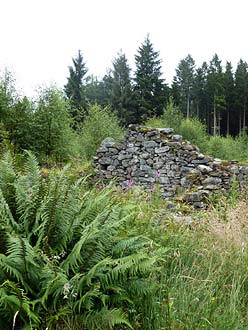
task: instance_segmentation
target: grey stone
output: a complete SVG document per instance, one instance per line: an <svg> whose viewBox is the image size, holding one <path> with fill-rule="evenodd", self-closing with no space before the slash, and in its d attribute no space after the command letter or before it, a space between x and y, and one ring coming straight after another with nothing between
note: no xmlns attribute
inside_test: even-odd
<svg viewBox="0 0 248 330"><path fill-rule="evenodd" d="M102 147L104 146L100 147L97 151L97 153L105 153L109 151L110 150L106 147Z"/></svg>
<svg viewBox="0 0 248 330"><path fill-rule="evenodd" d="M101 157L103 158L99 159L99 163L102 165L108 165L112 164L112 159L109 157Z"/></svg>
<svg viewBox="0 0 248 330"><path fill-rule="evenodd" d="M201 164L196 167L203 173L209 173L213 171L213 169L211 167L204 165Z"/></svg>
<svg viewBox="0 0 248 330"><path fill-rule="evenodd" d="M199 192L194 192L190 193L186 193L185 196L184 194L182 199L187 202L201 202L203 197L202 198L202 194Z"/></svg>
<svg viewBox="0 0 248 330"><path fill-rule="evenodd" d="M106 148L114 146L116 142L115 139L111 138L112 137L108 137L104 139L101 144L101 147L105 147Z"/></svg>
<svg viewBox="0 0 248 330"><path fill-rule="evenodd" d="M106 170L111 172L115 170L115 166L111 165L110 165L106 168L108 169Z"/></svg>
<svg viewBox="0 0 248 330"><path fill-rule="evenodd" d="M229 168L230 172L234 174L238 174L239 172L239 167L236 165L234 165Z"/></svg>
<svg viewBox="0 0 248 330"><path fill-rule="evenodd" d="M143 144L144 148L147 148L145 149L150 148L156 148L158 144L154 141L144 141Z"/></svg>
<svg viewBox="0 0 248 330"><path fill-rule="evenodd" d="M222 160L217 158L215 158L213 162L214 165L221 165L222 164Z"/></svg>
<svg viewBox="0 0 248 330"><path fill-rule="evenodd" d="M202 181L202 184L207 185L217 185L221 183L222 182L221 178L215 177L209 177L205 179Z"/></svg>
<svg viewBox="0 0 248 330"><path fill-rule="evenodd" d="M178 142L182 141L183 137L180 135L172 135L172 140L174 141L178 141Z"/></svg>
<svg viewBox="0 0 248 330"><path fill-rule="evenodd" d="M162 176L158 178L159 183L164 184L168 184L169 182L169 178L167 177Z"/></svg>
<svg viewBox="0 0 248 330"><path fill-rule="evenodd" d="M172 134L174 131L174 129L173 128L159 128L156 130L160 131L158 132L166 135Z"/></svg>
<svg viewBox="0 0 248 330"><path fill-rule="evenodd" d="M165 147L155 148L155 153L160 154L162 154L168 152L170 150L169 146L163 146Z"/></svg>
<svg viewBox="0 0 248 330"><path fill-rule="evenodd" d="M144 159L148 159L150 157L149 153L145 152L140 154L140 158Z"/></svg>
<svg viewBox="0 0 248 330"><path fill-rule="evenodd" d="M150 172L152 169L150 166L146 165L140 165L140 170L143 171Z"/></svg>
<svg viewBox="0 0 248 330"><path fill-rule="evenodd" d="M192 160L192 164L209 164L210 160L209 162L209 159L205 158L201 159Z"/></svg>
<svg viewBox="0 0 248 330"><path fill-rule="evenodd" d="M173 218L176 222L182 224L186 225L190 225L194 222L193 221L192 217L188 216L180 216L174 215Z"/></svg>

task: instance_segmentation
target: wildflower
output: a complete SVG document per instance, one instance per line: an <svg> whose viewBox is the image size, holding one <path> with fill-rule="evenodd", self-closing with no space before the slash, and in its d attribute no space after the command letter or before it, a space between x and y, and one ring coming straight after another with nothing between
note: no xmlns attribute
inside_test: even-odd
<svg viewBox="0 0 248 330"><path fill-rule="evenodd" d="M65 299L68 299L69 294L72 287L69 283L65 283L63 287L63 296L64 294L63 298Z"/></svg>
<svg viewBox="0 0 248 330"><path fill-rule="evenodd" d="M213 297L210 298L210 300L212 303L216 302L217 298L213 296Z"/></svg>
<svg viewBox="0 0 248 330"><path fill-rule="evenodd" d="M158 169L155 174L155 178L160 178L161 174L159 169Z"/></svg>
<svg viewBox="0 0 248 330"><path fill-rule="evenodd" d="M132 188L132 187L134 183L132 178L131 178L127 180L127 186L128 188Z"/></svg>

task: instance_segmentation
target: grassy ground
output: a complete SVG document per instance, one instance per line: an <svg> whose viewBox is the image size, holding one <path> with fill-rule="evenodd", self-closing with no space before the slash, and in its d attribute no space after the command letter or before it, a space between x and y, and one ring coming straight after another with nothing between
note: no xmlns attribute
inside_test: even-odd
<svg viewBox="0 0 248 330"><path fill-rule="evenodd" d="M234 192L231 197L219 199L213 203L207 211L196 212L185 206L179 204L177 212L181 217L189 216L192 220L190 225L175 222L172 216L168 214L164 203L156 195L151 196L129 193L128 199L137 204L139 209L139 216L135 225L142 231L152 237L155 241L168 249L162 264L162 275L160 279L160 287L156 297L150 297L157 319L157 330L169 329L174 330L195 330L199 329L232 330L248 329L248 260L247 249L248 227L248 202L245 194L241 196ZM142 322L142 315L137 323L137 330Z"/></svg>

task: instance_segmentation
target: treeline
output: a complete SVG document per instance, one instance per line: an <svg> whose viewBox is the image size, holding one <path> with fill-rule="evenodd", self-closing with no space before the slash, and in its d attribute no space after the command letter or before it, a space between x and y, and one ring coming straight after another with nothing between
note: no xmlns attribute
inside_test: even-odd
<svg viewBox="0 0 248 330"><path fill-rule="evenodd" d="M135 55L136 70L132 73L125 54L120 52L113 61L113 66L101 80L87 74L88 68L80 50L69 68L69 75L63 91L54 86L40 89L36 97L32 99L18 95L11 73L6 71L0 78L0 148L11 149L18 153L29 149L41 160L52 159L62 161L76 157L91 158L102 139L108 136L118 137L123 134L122 129L131 123L144 124L155 122L173 127L187 138L189 129L178 128L183 119L197 119L201 124L195 127L193 122L194 131L199 133L198 126L205 132L215 136L242 135L242 149L246 140L247 114L248 64L241 59L234 74L230 61L223 68L217 54L213 57L208 65L205 61L201 67L197 69L194 59L189 55L179 63L171 87L166 83L163 76L159 52L155 50L153 44L147 36ZM235 156L229 152L215 152L213 148L203 147L204 151L227 158ZM193 142L199 145L204 144L193 138ZM174 109L168 118L168 108ZM241 158L245 160L244 154Z"/></svg>
<svg viewBox="0 0 248 330"><path fill-rule="evenodd" d="M205 62L197 68L194 60L190 54L180 61L176 69L176 73L170 86L164 81L159 52L155 51L151 40L147 36L135 55L135 70L132 75L125 53L120 52L114 59L111 67L101 81L93 76L87 76L87 70L81 52L73 60L73 65L70 69L70 74L65 89L66 94L75 108L79 110L76 117L81 118L89 103L97 103L104 106L110 105L112 110L116 113L123 125L145 122L148 118L160 116L170 97L173 97L175 103L186 118L198 118L206 125L208 133L214 135L237 135L242 131L246 130L247 124L248 65L244 60L240 60L234 73L231 62L227 62L224 68L219 57L216 53L209 63Z"/></svg>

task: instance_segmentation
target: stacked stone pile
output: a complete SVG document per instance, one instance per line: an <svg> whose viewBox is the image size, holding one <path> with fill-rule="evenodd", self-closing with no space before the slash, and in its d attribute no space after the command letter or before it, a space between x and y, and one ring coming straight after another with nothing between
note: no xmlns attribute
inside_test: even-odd
<svg viewBox="0 0 248 330"><path fill-rule="evenodd" d="M94 158L94 165L96 169L96 176L106 182L115 179L118 185L125 189L134 186L143 186L149 189L153 189L156 185L160 185L162 197L167 198L173 197L178 193L184 192L183 199L187 202L193 203L195 207L203 207L202 201L211 193L215 191L228 191L235 177L241 187L248 185L248 167L237 163L236 161L225 162L202 154L197 147L186 141L179 135L173 135L173 129L169 128L159 128L155 129L139 126L130 125L126 136L119 141L109 138L103 141Z"/></svg>

